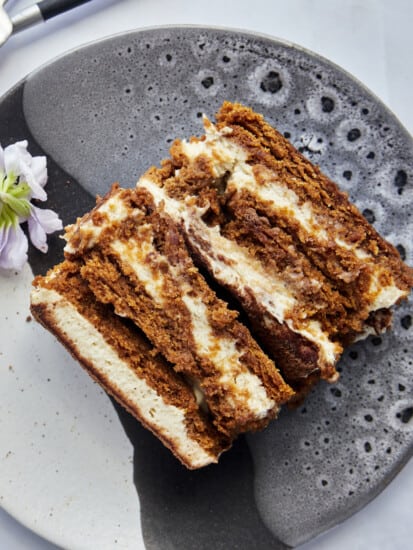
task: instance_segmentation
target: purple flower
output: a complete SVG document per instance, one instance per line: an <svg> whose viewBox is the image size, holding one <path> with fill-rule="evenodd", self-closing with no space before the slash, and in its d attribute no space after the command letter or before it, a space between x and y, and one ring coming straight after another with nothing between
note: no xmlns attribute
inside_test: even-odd
<svg viewBox="0 0 413 550"><path fill-rule="evenodd" d="M27 141L20 141L3 149L0 144L0 268L21 270L27 260L28 241L26 236L19 224L27 221L30 239L34 246L43 252L47 252L47 234L62 229L62 222L53 210L41 209L29 202L33 199L44 201L47 197L44 187L47 181L46 157L32 157L27 150Z"/></svg>

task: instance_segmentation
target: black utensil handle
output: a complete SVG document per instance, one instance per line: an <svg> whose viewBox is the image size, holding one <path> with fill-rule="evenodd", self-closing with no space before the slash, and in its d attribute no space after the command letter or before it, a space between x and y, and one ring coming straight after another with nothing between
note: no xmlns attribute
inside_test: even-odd
<svg viewBox="0 0 413 550"><path fill-rule="evenodd" d="M38 7L41 13L44 20L46 20L58 15L78 6L91 0L44 0L38 3Z"/></svg>

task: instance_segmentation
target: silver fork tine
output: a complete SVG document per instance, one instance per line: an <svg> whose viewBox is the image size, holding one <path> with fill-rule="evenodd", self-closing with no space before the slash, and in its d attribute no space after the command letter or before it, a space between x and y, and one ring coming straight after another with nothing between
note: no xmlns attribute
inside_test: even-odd
<svg viewBox="0 0 413 550"><path fill-rule="evenodd" d="M10 36L12 32L12 24L10 19L5 9L4 5L7 0L0 0L0 47L7 41Z"/></svg>

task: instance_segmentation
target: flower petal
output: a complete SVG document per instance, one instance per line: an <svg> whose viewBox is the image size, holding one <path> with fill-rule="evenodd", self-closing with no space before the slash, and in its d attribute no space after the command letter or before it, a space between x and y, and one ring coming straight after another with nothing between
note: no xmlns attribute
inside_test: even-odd
<svg viewBox="0 0 413 550"><path fill-rule="evenodd" d="M27 182L27 183L31 189L31 198L37 199L43 201L47 199L47 195L43 188L47 181L46 157L33 157L30 166L22 161L21 168L21 179Z"/></svg>
<svg viewBox="0 0 413 550"><path fill-rule="evenodd" d="M22 269L27 260L28 241L26 236L19 225L9 225L0 231L2 234L1 238L0 257L0 268L9 270L13 269L19 271Z"/></svg>
<svg viewBox="0 0 413 550"><path fill-rule="evenodd" d="M58 216L54 211L47 209L41 209L32 205L32 208L30 216L28 220L28 225L31 242L32 242L34 246L43 252L47 252L48 248L45 235L64 228L62 222Z"/></svg>
<svg viewBox="0 0 413 550"><path fill-rule="evenodd" d="M32 157L30 166L32 174L36 181L39 186L44 187L47 181L48 174L47 173L47 161L45 156L35 156L37 157Z"/></svg>
<svg viewBox="0 0 413 550"><path fill-rule="evenodd" d="M28 143L25 139L24 141L17 142L8 146L4 150L4 160L5 170L8 175L12 173L16 176L21 175L21 166L22 162L30 164L31 160L31 156L27 149Z"/></svg>
<svg viewBox="0 0 413 550"><path fill-rule="evenodd" d="M44 253L46 253L48 249L46 233L41 225L42 224L37 223L31 216L28 220L28 227L29 231L30 239L33 245L38 249Z"/></svg>
<svg viewBox="0 0 413 550"><path fill-rule="evenodd" d="M27 182L31 190L31 198L38 199L44 201L47 197L46 193L43 188L46 184L47 178L46 157L42 156L34 157L27 151L28 141L21 141L8 146L4 150L4 158L5 170L7 175L13 175Z"/></svg>
<svg viewBox="0 0 413 550"><path fill-rule="evenodd" d="M47 171L46 174L46 178L43 182L43 177L40 182L37 180L30 166L26 164L22 163L21 166L20 178L26 182L31 189L31 198L37 199L43 201L47 200L47 195L43 188L46 182L47 178Z"/></svg>
<svg viewBox="0 0 413 550"><path fill-rule="evenodd" d="M63 225L61 220L56 213L52 210L48 209L44 209L38 208L32 205L32 215L36 216L37 220L43 227L46 233L51 233L55 231L63 229Z"/></svg>

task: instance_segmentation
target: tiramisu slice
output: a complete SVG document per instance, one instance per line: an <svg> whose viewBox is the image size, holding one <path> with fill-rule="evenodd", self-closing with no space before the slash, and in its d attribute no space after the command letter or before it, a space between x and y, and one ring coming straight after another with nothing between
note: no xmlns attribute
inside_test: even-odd
<svg viewBox="0 0 413 550"><path fill-rule="evenodd" d="M396 250L380 236L342 192L259 115L238 104L224 103L217 117L217 126L204 118L205 136L187 141L176 141L171 150L171 159L165 161L160 169L152 168L138 181L138 189L146 189L156 202L181 228L196 262L206 268L217 282L229 289L239 301L248 315L256 336L275 359L286 380L299 389L320 377L333 382L338 377L335 367L344 345L356 338L371 332L380 332L389 326L391 318L390 308L408 295L413 283L412 270L402 262Z"/></svg>
<svg viewBox="0 0 413 550"><path fill-rule="evenodd" d="M109 194L97 204L96 208L67 231L66 257L79 258L82 262L81 274L100 302L112 304L116 313L133 321L174 367L176 371L182 373L193 386L210 415L216 428L231 438L239 433L264 427L276 414L280 405L291 398L293 392L283 380L273 362L264 354L245 326L237 320L238 313L227 308L227 304L218 298L194 265L176 225L160 206L156 207L152 195L143 189L120 189L114 186Z"/></svg>
<svg viewBox="0 0 413 550"><path fill-rule="evenodd" d="M97 302L87 283L80 277L80 266L78 262L66 261L50 271L46 277L36 277L31 297L31 309L35 318L54 334L98 383L148 428L189 468L198 468L218 461L219 454L230 446L230 440L214 428L206 413L198 405L191 385L169 365L136 327L115 314L110 306Z"/></svg>

